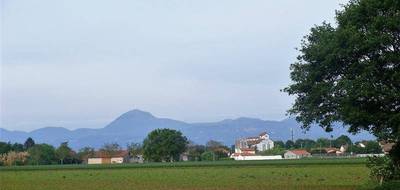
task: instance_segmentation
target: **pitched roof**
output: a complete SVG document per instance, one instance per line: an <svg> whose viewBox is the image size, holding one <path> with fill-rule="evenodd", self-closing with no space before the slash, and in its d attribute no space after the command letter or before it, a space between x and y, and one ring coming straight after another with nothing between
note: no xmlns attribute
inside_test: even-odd
<svg viewBox="0 0 400 190"><path fill-rule="evenodd" d="M267 134L267 132L263 132L259 134L259 136L263 136Z"/></svg>
<svg viewBox="0 0 400 190"><path fill-rule="evenodd" d="M386 152L390 152L392 148L395 144L396 143L385 143L387 144L383 144L382 147L383 151Z"/></svg>
<svg viewBox="0 0 400 190"><path fill-rule="evenodd" d="M303 150L297 149L299 150L290 150L287 152L291 152L297 155L309 155L310 153L305 150Z"/></svg>
<svg viewBox="0 0 400 190"><path fill-rule="evenodd" d="M241 151L255 151L255 148L240 148Z"/></svg>
<svg viewBox="0 0 400 190"><path fill-rule="evenodd" d="M337 153L335 152L339 150L336 148L325 148L325 151L328 153Z"/></svg>
<svg viewBox="0 0 400 190"><path fill-rule="evenodd" d="M251 146L252 145L259 144L262 140L263 139L260 139L256 140L247 140L247 144Z"/></svg>
<svg viewBox="0 0 400 190"><path fill-rule="evenodd" d="M246 137L246 140L259 139L258 135L257 137Z"/></svg>

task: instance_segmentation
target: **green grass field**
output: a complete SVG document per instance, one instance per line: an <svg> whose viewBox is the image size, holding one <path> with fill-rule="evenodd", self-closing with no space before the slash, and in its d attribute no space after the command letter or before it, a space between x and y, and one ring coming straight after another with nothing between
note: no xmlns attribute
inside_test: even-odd
<svg viewBox="0 0 400 190"><path fill-rule="evenodd" d="M269 189L273 190L286 189L304 190L313 189L341 190L348 189L359 189L369 183L369 170L365 166L365 159L335 159L325 160L312 159L308 160L288 160L266 161L235 161L201 162L169 163L112 165L80 165L58 166L38 166L4 167L0 168L0 190L24 190L29 189L36 190L74 190L83 189L88 190L111 189L138 189L142 190L149 189L163 189L167 190L184 189L253 189Z"/></svg>

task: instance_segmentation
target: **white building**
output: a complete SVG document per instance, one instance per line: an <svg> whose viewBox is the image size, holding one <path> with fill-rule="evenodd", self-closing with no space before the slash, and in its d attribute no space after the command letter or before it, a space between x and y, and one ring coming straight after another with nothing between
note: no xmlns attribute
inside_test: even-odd
<svg viewBox="0 0 400 190"><path fill-rule="evenodd" d="M278 155L274 156L264 156L256 155L256 151L264 151L268 150L273 149L274 145L274 142L270 139L268 133L264 132L255 137L242 138L237 140L236 139L235 148L235 153L234 153L230 156L236 160L265 160L278 159L282 159L282 156Z"/></svg>
<svg viewBox="0 0 400 190"><path fill-rule="evenodd" d="M289 150L284 153L284 158L287 159L298 159L306 157L311 157L311 154L305 150Z"/></svg>
<svg viewBox="0 0 400 190"><path fill-rule="evenodd" d="M89 157L87 161L88 164L120 164L129 161L129 152L125 150L120 150L122 151L118 151L111 154L101 151L96 152L94 156L93 157Z"/></svg>
<svg viewBox="0 0 400 190"><path fill-rule="evenodd" d="M257 155L252 155L240 154L234 155L237 153L235 153L230 157L233 158L236 160L275 160L282 159L282 156L280 155L265 156Z"/></svg>
<svg viewBox="0 0 400 190"><path fill-rule="evenodd" d="M250 153L250 148L251 150L252 148L253 152L258 151L264 151L269 150L274 148L274 142L270 139L268 134L266 133L268 132L264 132L260 134L256 137L250 137L239 139L236 141L235 146L235 153Z"/></svg>

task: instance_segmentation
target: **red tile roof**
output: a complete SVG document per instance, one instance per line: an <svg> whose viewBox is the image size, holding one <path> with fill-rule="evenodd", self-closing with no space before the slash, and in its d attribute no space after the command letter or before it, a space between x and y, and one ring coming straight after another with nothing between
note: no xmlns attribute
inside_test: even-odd
<svg viewBox="0 0 400 190"><path fill-rule="evenodd" d="M288 150L291 152L297 155L310 155L310 153L305 150Z"/></svg>
<svg viewBox="0 0 400 190"><path fill-rule="evenodd" d="M255 148L240 148L241 151L255 151Z"/></svg>
<svg viewBox="0 0 400 190"><path fill-rule="evenodd" d="M334 148L325 148L326 153L336 153L336 151L340 151L338 149Z"/></svg>

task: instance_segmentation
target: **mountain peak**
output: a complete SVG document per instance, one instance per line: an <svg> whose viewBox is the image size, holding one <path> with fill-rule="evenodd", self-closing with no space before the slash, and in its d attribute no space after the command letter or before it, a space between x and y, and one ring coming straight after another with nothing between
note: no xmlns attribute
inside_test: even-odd
<svg viewBox="0 0 400 190"><path fill-rule="evenodd" d="M143 111L138 109L134 109L132 110L127 112L121 115L120 118L129 117L146 118L154 118L154 116L149 112Z"/></svg>

